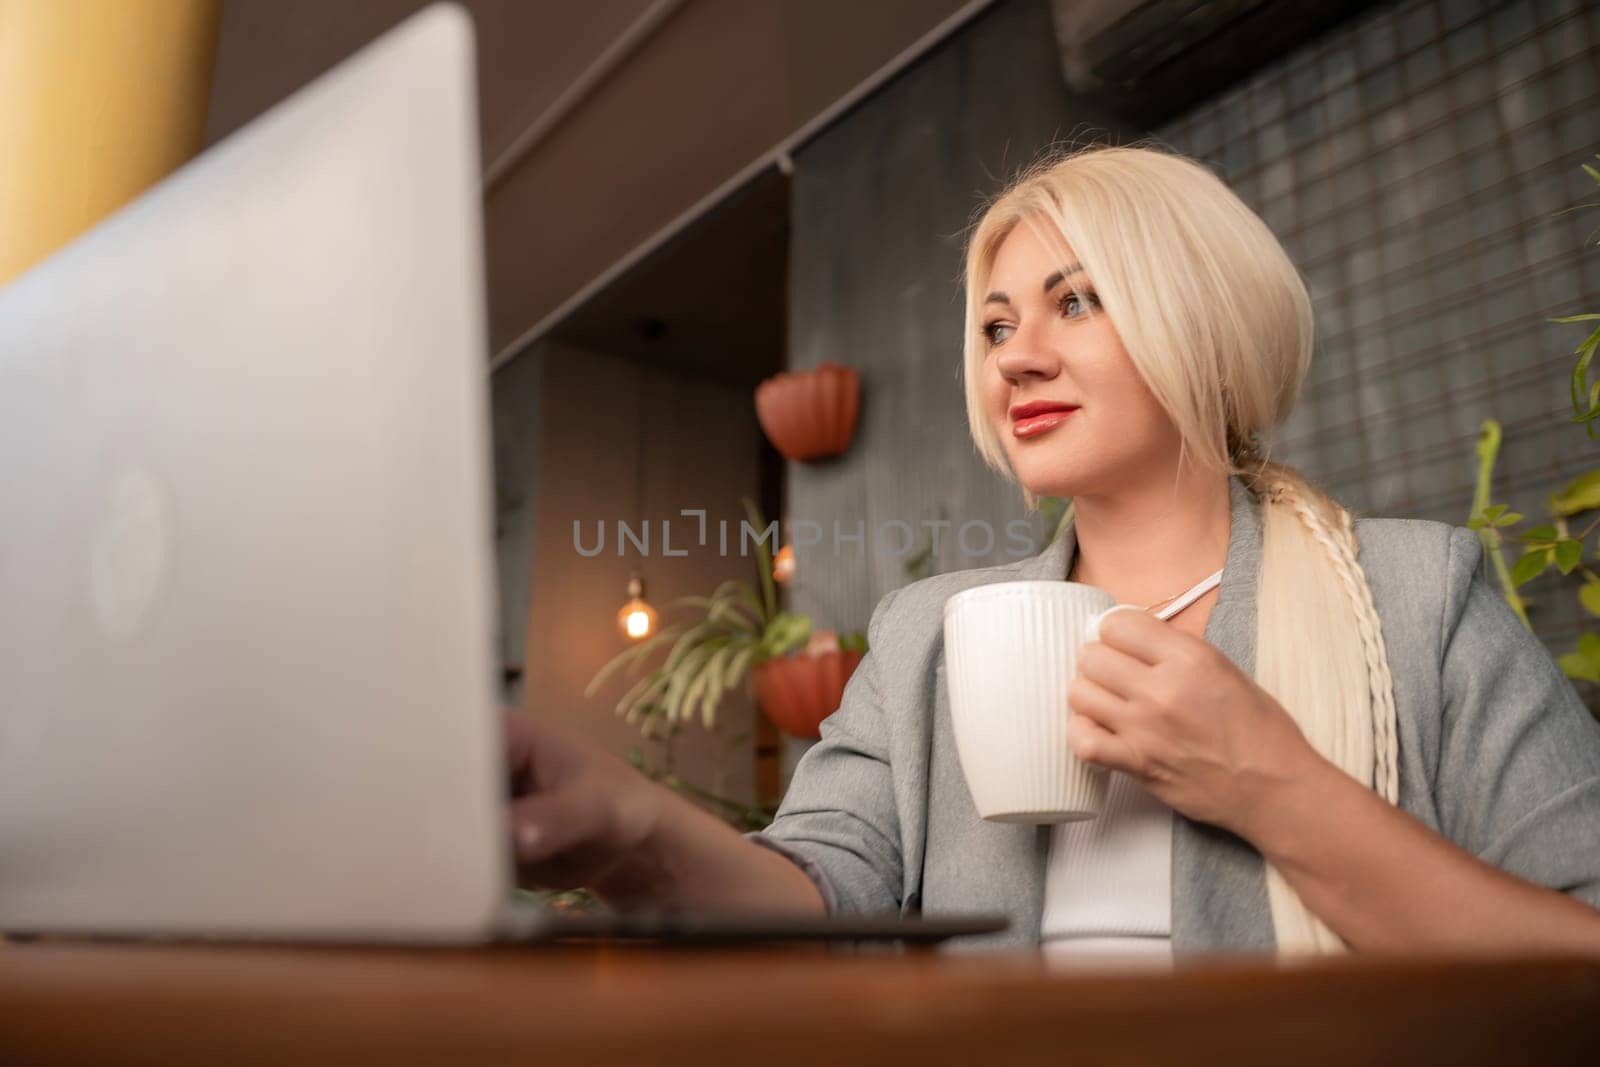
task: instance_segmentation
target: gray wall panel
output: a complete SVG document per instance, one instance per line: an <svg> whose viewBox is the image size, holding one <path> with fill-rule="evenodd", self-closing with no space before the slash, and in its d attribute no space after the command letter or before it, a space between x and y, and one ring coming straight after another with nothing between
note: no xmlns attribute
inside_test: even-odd
<svg viewBox="0 0 1600 1067"><path fill-rule="evenodd" d="M880 540L884 522L901 520L931 538L926 522L950 520L933 569L943 571L987 565L1026 553L1008 554L1005 523L1024 516L1019 490L983 466L968 437L961 384L962 255L965 232L976 210L1018 168L1054 140L1112 129L1110 120L1073 101L1063 87L1048 6L1044 0L1002 2L804 147L795 157L790 258L789 366L804 369L832 359L862 371L863 402L856 440L845 456L821 465L787 465L787 516L821 524L823 543L797 549L798 575L789 595L794 609L814 613L820 625L863 629L878 598L909 581L894 530ZM971 528L965 552L954 534L967 520L985 523L995 534L995 548L983 554L980 528ZM867 534L865 546L832 543L834 521L847 533L862 522Z"/></svg>
<svg viewBox="0 0 1600 1067"><path fill-rule="evenodd" d="M1546 318L1600 309L1600 251L1582 249L1600 210L1572 211L1596 189L1578 167L1600 150L1600 0L1408 0L1382 6L1302 47L1157 132L1167 144L1212 162L1245 200L1268 220L1309 282L1317 320L1317 352L1299 410L1279 435L1277 455L1319 481L1340 501L1362 513L1466 523L1476 477L1474 447L1482 420L1496 417L1505 430L1492 496L1530 517L1523 529L1547 520L1546 499L1595 463L1600 447L1569 421L1572 349L1585 334L1580 326L1552 326ZM1576 580L1550 572L1523 590L1534 602L1529 618L1554 655L1567 652L1595 622L1575 601ZM1600 709L1600 688L1583 683L1579 693Z"/></svg>

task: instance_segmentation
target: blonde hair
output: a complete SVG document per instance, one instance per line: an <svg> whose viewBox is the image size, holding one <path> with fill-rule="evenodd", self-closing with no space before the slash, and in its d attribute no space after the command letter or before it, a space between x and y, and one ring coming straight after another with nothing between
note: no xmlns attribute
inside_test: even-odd
<svg viewBox="0 0 1600 1067"><path fill-rule="evenodd" d="M964 378L970 431L985 462L1015 480L983 405L980 374L985 358L982 304L997 250L1017 225L1027 225L1064 264L1066 246L1085 269L1136 370L1180 433L1180 461L1241 477L1260 502L1263 537L1257 593L1255 680L1286 708L1316 751L1392 803L1398 798L1397 741L1392 682L1379 620L1358 556L1352 514L1291 467L1265 459L1257 440L1293 412L1310 362L1313 335L1310 299L1300 277L1270 229L1213 173L1193 160L1148 147L1100 147L1052 155L1028 169L986 209L971 235L967 249ZM1269 864L1268 892L1279 951L1335 951L1344 946Z"/></svg>

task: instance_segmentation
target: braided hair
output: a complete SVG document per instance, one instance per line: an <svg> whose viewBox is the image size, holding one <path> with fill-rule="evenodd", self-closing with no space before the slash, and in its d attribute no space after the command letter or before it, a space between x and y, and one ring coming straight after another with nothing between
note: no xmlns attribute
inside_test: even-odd
<svg viewBox="0 0 1600 1067"><path fill-rule="evenodd" d="M1278 699L1319 754L1393 804L1398 801L1398 734L1392 677L1379 619L1368 583L1360 566L1353 514L1320 491L1291 466L1266 461L1251 437L1233 448L1235 471L1261 502L1264 538L1258 594L1256 682ZM1268 866L1268 892L1280 951L1332 951L1343 947L1337 936L1304 907L1280 873ZM1275 590L1294 598L1321 593L1318 605L1330 612L1328 634L1343 631L1345 647L1310 644L1286 647L1281 638L1283 608L1278 603L1262 603ZM1342 653L1348 662L1358 655L1366 685L1343 688L1339 702L1295 691L1306 683L1304 664L1316 666L1322 656ZM1317 553L1331 589L1309 590L1288 586L1285 575L1268 572L1301 552ZM1289 554L1280 550L1285 539L1295 542ZM1350 647L1349 635L1355 636L1359 649ZM1293 665L1284 662L1284 653L1294 658Z"/></svg>

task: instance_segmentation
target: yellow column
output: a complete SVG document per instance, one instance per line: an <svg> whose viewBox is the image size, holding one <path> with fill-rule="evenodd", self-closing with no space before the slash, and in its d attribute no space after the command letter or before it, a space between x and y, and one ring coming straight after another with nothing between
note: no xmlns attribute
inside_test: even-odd
<svg viewBox="0 0 1600 1067"><path fill-rule="evenodd" d="M0 0L0 285L4 285L184 163L201 148L220 18L220 0Z"/></svg>

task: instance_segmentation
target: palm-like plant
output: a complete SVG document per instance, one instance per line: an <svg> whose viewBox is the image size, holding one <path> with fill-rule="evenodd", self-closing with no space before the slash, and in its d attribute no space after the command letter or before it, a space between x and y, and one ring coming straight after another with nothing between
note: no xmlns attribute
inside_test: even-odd
<svg viewBox="0 0 1600 1067"><path fill-rule="evenodd" d="M770 548L764 540L756 541L759 594L747 583L734 578L721 583L710 596L682 596L669 606L696 609L699 617L664 627L657 635L617 655L599 670L584 691L590 698L619 671L632 678L662 648L668 649L657 667L639 676L617 702L616 714L641 727L648 738L662 726L668 732L697 715L706 729L715 729L717 710L724 696L745 681L751 669L765 660L785 655L807 644L812 628L810 617L778 610ZM758 531L767 528L754 501L743 498L745 512Z"/></svg>
<svg viewBox="0 0 1600 1067"><path fill-rule="evenodd" d="M1587 470L1548 500L1550 520L1514 536L1522 551L1515 563L1507 563L1506 550L1513 547L1509 528L1523 521L1524 515L1509 510L1508 505L1491 503L1491 484L1503 434L1498 420L1484 420L1476 448L1478 472L1469 527L1479 531L1488 559L1502 587L1506 601L1527 629L1533 630L1527 611L1531 602L1519 589L1555 566L1563 576L1578 572L1583 580L1576 592L1581 605L1590 616L1600 617L1600 569L1584 564L1587 537L1600 527L1600 516L1592 519L1574 533L1572 518L1600 510L1600 468ZM1588 376L1600 345L1599 325L1576 348L1570 388L1574 412L1568 422L1583 425L1590 440L1594 440L1600 427L1600 381L1590 382ZM1560 666L1569 678L1600 684L1600 632L1581 633L1575 650L1557 657ZM1587 313L1548 320L1557 324L1600 323L1600 313ZM1600 170L1584 163L1583 170L1600 188ZM1600 198L1583 202L1567 211L1600 208ZM1600 251L1599 227L1583 243ZM1600 717L1600 705L1590 707Z"/></svg>

